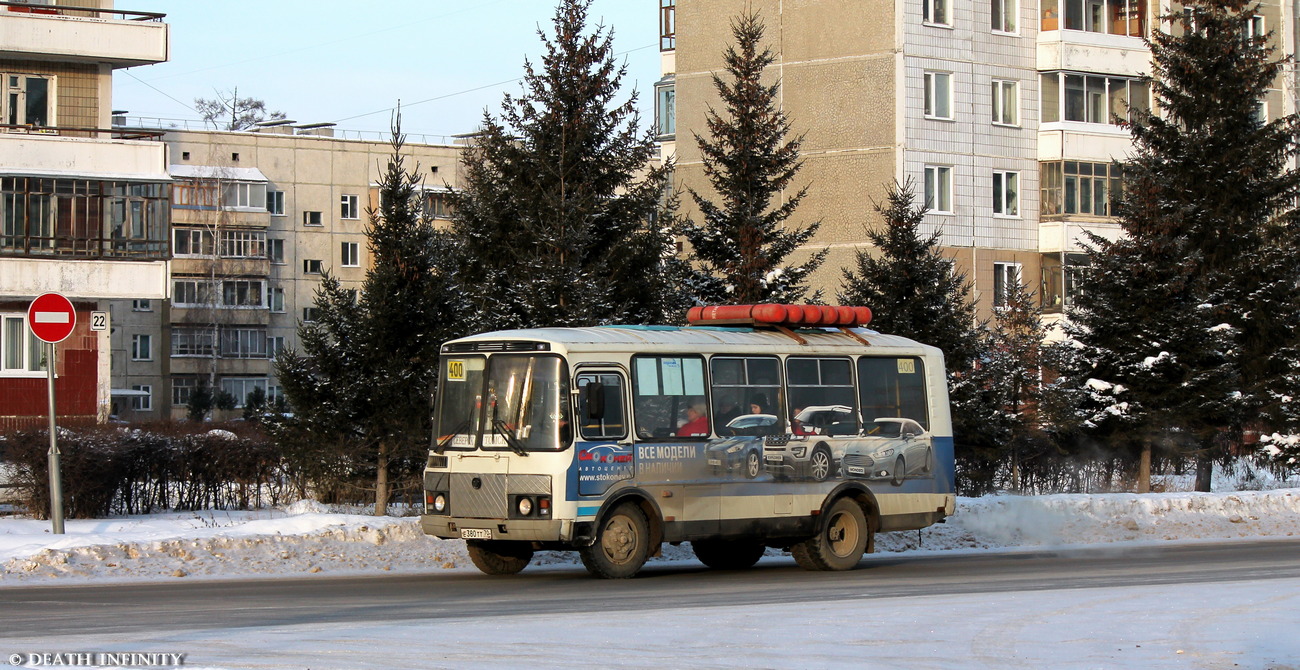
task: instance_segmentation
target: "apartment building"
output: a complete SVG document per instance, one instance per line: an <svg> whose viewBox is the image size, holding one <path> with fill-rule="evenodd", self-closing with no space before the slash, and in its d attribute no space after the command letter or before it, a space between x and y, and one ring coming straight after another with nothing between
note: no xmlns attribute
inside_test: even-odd
<svg viewBox="0 0 1300 670"><path fill-rule="evenodd" d="M793 222L802 225L821 220L821 228L804 253L827 247L831 252L812 284L833 296L856 251L867 248L863 227L880 224L872 203L883 200L887 183L910 181L929 207L923 232L938 231L944 250L973 281L975 301L983 318L1005 301L1008 283L1019 279L1040 297L1047 322L1058 320L1074 289L1072 280L1087 261L1081 242L1086 231L1112 239L1120 234L1113 206L1122 184L1121 163L1132 148L1130 135L1114 121L1133 107L1150 108L1150 90L1138 80L1150 70L1150 54L1141 37L1172 5L1144 0L909 0L900 3L877 0L660 0L662 80L656 86L656 122L665 155L677 157L676 184L710 192L692 133L703 133L706 109L721 107L710 78L723 70L722 53L731 40L730 20L751 7L766 24L766 42L776 56L769 76L781 80L781 102L797 133L806 133L799 184L811 187ZM1264 2L1252 29L1273 32L1284 53L1295 53L1295 5ZM1295 109L1286 81L1281 81L1260 106L1273 119Z"/></svg>
<svg viewBox="0 0 1300 670"><path fill-rule="evenodd" d="M392 153L388 141L337 138L329 124L301 124L283 120L236 132L171 130L163 137L170 154L172 234L169 249L173 256L167 299L113 302L113 385L139 393L117 401L114 413L126 421L185 417L191 394L202 385L228 392L240 408L256 388L272 400L281 395L273 368L275 354L286 347L297 347L297 325L314 319L313 300L324 271L351 287L358 288L371 264L365 234L369 208L378 206L378 182ZM405 146L406 168L424 176L426 212L436 220L447 220L446 191L455 184L460 145L411 143Z"/></svg>
<svg viewBox="0 0 1300 670"><path fill-rule="evenodd" d="M111 408L108 305L113 300L159 300L168 294L171 180L161 133L124 131L111 128L113 71L168 60L168 27L162 14L115 9L111 0L11 0L0 3L0 222L0 430L44 424L46 414L46 363L41 345L30 333L26 319L26 308L37 295L56 291L73 300L78 324L70 337L58 345L55 364L58 421L63 424L106 420Z"/></svg>

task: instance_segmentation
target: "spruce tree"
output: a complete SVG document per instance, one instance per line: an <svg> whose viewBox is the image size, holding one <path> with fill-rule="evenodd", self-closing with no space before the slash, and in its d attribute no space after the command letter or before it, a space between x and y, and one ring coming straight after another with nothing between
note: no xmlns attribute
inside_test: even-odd
<svg viewBox="0 0 1300 670"><path fill-rule="evenodd" d="M315 298L317 319L300 325L301 357L292 352L277 359L277 372L294 415L276 427L279 434L325 448L321 461L342 457L356 471L374 471L376 514L386 514L393 474L418 472L431 432L431 396L436 379L438 352L443 341L459 334L456 319L466 311L455 288L454 276L447 270L452 247L423 214L419 177L404 167L403 138L395 126L392 143L393 153L379 185L380 208L370 210L366 232L372 264L359 291L344 288L329 272L323 277ZM330 451L337 444L342 451Z"/></svg>
<svg viewBox="0 0 1300 670"><path fill-rule="evenodd" d="M464 187L453 194L454 216L452 231L463 252L462 287L473 304L468 314L473 330L513 327L589 325L622 321L655 322L680 309L674 300L679 266L672 262L672 243L663 199L668 171L666 167L647 168L656 154L653 134L639 131L635 92L624 103L615 102L627 67L614 63L613 32L601 26L587 32L588 0L563 0L554 12L553 38L538 30L545 49L539 68L526 61L522 96L505 96L499 120L485 110L482 130L462 156Z"/></svg>
<svg viewBox="0 0 1300 670"><path fill-rule="evenodd" d="M1259 106L1283 69L1264 36L1245 37L1258 6L1241 0L1210 0L1189 5L1187 12L1163 17L1172 29L1152 34L1154 111L1129 110L1135 153L1124 169L1125 193L1119 212L1126 239L1111 243L1094 238L1094 265L1078 299L1070 332L1080 345L1065 356L1066 383L1080 401L1078 417L1088 426L1118 422L1149 449L1166 443L1198 458L1197 489L1208 491L1211 462L1243 448L1242 433L1284 420L1300 360L1296 353L1300 334L1300 291L1294 279L1296 197L1300 192L1300 174L1289 166L1296 153L1297 119L1293 114L1265 123L1258 117Z"/></svg>
<svg viewBox="0 0 1300 670"><path fill-rule="evenodd" d="M693 134L702 154L703 167L718 200L709 199L693 188L687 188L702 217L702 222L683 221L679 231L689 244L699 265L697 279L703 302L742 304L765 302L799 302L807 293L806 279L823 261L827 252L819 251L799 265L784 266L786 259L814 235L820 222L799 229L786 224L808 191L806 185L784 200L781 194L790 187L802 164L799 155L803 135L787 140L792 124L776 103L780 82L762 83L764 70L775 58L770 49L761 46L765 26L754 13L745 13L731 23L735 46L729 46L724 55L728 80L714 74L713 83L724 104L723 115L710 108L706 119L708 138Z"/></svg>
<svg viewBox="0 0 1300 670"><path fill-rule="evenodd" d="M944 353L957 449L960 488L965 494L987 491L1002 446L997 434L990 431L988 418L994 410L989 396L970 375L985 348L983 327L978 324L966 276L955 269L954 261L941 253L938 231L924 237L919 230L926 210L917 203L913 184L890 184L885 201L874 206L884 222L881 228L864 230L874 249L857 252L855 268L842 270L842 285L837 297L841 304L869 306L873 311L872 328L883 333L903 336L940 348Z"/></svg>

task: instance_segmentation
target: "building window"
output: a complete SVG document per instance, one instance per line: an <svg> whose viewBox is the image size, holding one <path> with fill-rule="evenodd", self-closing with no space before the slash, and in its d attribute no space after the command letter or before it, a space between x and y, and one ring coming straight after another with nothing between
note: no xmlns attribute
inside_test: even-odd
<svg viewBox="0 0 1300 670"><path fill-rule="evenodd" d="M303 226L322 226L322 212L318 211L303 211Z"/></svg>
<svg viewBox="0 0 1300 670"><path fill-rule="evenodd" d="M7 125L23 125L40 127L56 125L53 121L53 109L50 98L51 87L49 78L43 76L8 73L0 73L1 80L4 84L3 95L0 99L0 122Z"/></svg>
<svg viewBox="0 0 1300 670"><path fill-rule="evenodd" d="M260 328L228 327L222 327L220 331L220 353L223 358L267 358L267 346L265 330Z"/></svg>
<svg viewBox="0 0 1300 670"><path fill-rule="evenodd" d="M1018 205L1018 180L1019 174L1015 172L994 171L993 176L993 211L995 216L1014 217L1019 216Z"/></svg>
<svg viewBox="0 0 1300 670"><path fill-rule="evenodd" d="M235 398L237 408L241 408L246 405L249 395L256 389L260 388L265 397L267 389L267 378L224 378L220 380L221 388Z"/></svg>
<svg viewBox="0 0 1300 670"><path fill-rule="evenodd" d="M675 0L661 0L661 9L659 17L660 35L660 47L661 51L666 51L675 49Z"/></svg>
<svg viewBox="0 0 1300 670"><path fill-rule="evenodd" d="M1018 82L1006 80L992 80L992 123L1000 125L1017 126L1019 122L1018 115Z"/></svg>
<svg viewBox="0 0 1300 670"><path fill-rule="evenodd" d="M346 267L359 267L359 244L355 242L341 242L341 266Z"/></svg>
<svg viewBox="0 0 1300 670"><path fill-rule="evenodd" d="M994 32L1016 33L1018 24L1017 18L1018 10L1018 0L991 0L991 27Z"/></svg>
<svg viewBox="0 0 1300 670"><path fill-rule="evenodd" d="M25 314L0 314L0 373L11 375L18 373L34 373L44 370L43 343L28 330Z"/></svg>
<svg viewBox="0 0 1300 670"><path fill-rule="evenodd" d="M667 138L675 135L675 81L671 78L667 78L655 85L655 122L657 134L662 138Z"/></svg>
<svg viewBox="0 0 1300 670"><path fill-rule="evenodd" d="M923 21L928 24L950 26L950 0L923 0Z"/></svg>
<svg viewBox="0 0 1300 670"><path fill-rule="evenodd" d="M188 406L191 396L197 385L195 379L190 377L173 377L171 381L172 389L172 406Z"/></svg>
<svg viewBox="0 0 1300 670"><path fill-rule="evenodd" d="M952 73L935 72L925 71L924 76L924 114L928 118L951 120L952 116Z"/></svg>
<svg viewBox="0 0 1300 670"><path fill-rule="evenodd" d="M136 411L152 411L152 385L131 385L132 390L144 392L146 395L138 396L132 396L131 401L132 409Z"/></svg>
<svg viewBox="0 0 1300 670"><path fill-rule="evenodd" d="M152 353L152 336L149 334L134 334L132 337L132 360L139 361L148 361L153 360Z"/></svg>
<svg viewBox="0 0 1300 670"><path fill-rule="evenodd" d="M932 213L952 213L952 168L947 166L925 166L924 171L924 200L926 209Z"/></svg>
<svg viewBox="0 0 1300 670"><path fill-rule="evenodd" d="M1004 262L994 262L994 286L993 305L997 308L1003 308L1008 307L1013 287L1020 285L1021 279L1021 267L1020 263Z"/></svg>
<svg viewBox="0 0 1300 670"><path fill-rule="evenodd" d="M177 256L214 256L214 238L209 230L190 228L178 228L173 230L173 253Z"/></svg>
<svg viewBox="0 0 1300 670"><path fill-rule="evenodd" d="M277 287L270 289L270 311L276 313L281 313L285 312L285 293L283 288Z"/></svg>
<svg viewBox="0 0 1300 670"><path fill-rule="evenodd" d="M276 264L285 264L284 247L284 239L268 239L268 253L271 263Z"/></svg>
<svg viewBox="0 0 1300 670"><path fill-rule="evenodd" d="M359 219L358 195L342 195L340 203L340 217L343 219Z"/></svg>
<svg viewBox="0 0 1300 670"><path fill-rule="evenodd" d="M223 280L222 285L222 306L229 307L264 307L263 301L265 284L262 280Z"/></svg>
<svg viewBox="0 0 1300 670"><path fill-rule="evenodd" d="M220 255L224 258L266 258L266 235L264 231L258 230L223 230L220 234Z"/></svg>
<svg viewBox="0 0 1300 670"><path fill-rule="evenodd" d="M450 193L443 191L425 191L423 195L423 217L431 219L450 219L453 210L450 200Z"/></svg>
<svg viewBox="0 0 1300 670"><path fill-rule="evenodd" d="M158 183L132 183L82 179L0 176L0 250L7 255L43 256L55 254L80 258L131 258L164 259L170 257L170 185Z"/></svg>
<svg viewBox="0 0 1300 670"><path fill-rule="evenodd" d="M1043 162L1040 167L1040 192L1041 212L1043 216L1068 215L1115 216L1117 203L1122 195L1122 166L1118 164L1071 161Z"/></svg>
<svg viewBox="0 0 1300 670"><path fill-rule="evenodd" d="M178 307L210 305L213 301L212 284L205 280L181 279L173 281L173 294L172 301L174 306Z"/></svg>
<svg viewBox="0 0 1300 670"><path fill-rule="evenodd" d="M1245 24L1243 30L1243 38L1247 44L1256 39L1267 37L1264 21L1264 17L1260 15L1252 15L1245 20Z"/></svg>
<svg viewBox="0 0 1300 670"><path fill-rule="evenodd" d="M284 197L285 193L282 191L267 191L267 209L270 214L274 216L285 216L284 201Z"/></svg>
<svg viewBox="0 0 1300 670"><path fill-rule="evenodd" d="M147 299L142 300L136 299L138 300L132 300L132 311L145 312L152 312L152 301Z"/></svg>
<svg viewBox="0 0 1300 670"><path fill-rule="evenodd" d="M286 350L286 338L282 336L267 337L267 358L276 358L282 351Z"/></svg>
<svg viewBox="0 0 1300 670"><path fill-rule="evenodd" d="M223 205L226 209L259 210L266 209L266 184L262 182L226 182L225 187Z"/></svg>
<svg viewBox="0 0 1300 670"><path fill-rule="evenodd" d="M303 314L302 321L308 323L317 321L319 310L315 307L307 307L303 309Z"/></svg>
<svg viewBox="0 0 1300 670"><path fill-rule="evenodd" d="M210 358L215 356L216 351L214 330L210 327L174 327L171 334L171 357L201 357Z"/></svg>
<svg viewBox="0 0 1300 670"><path fill-rule="evenodd" d="M1130 119L1130 110L1150 110L1149 85L1143 82L1119 77L1110 77L1060 72L1049 72L1041 74L1042 123L1068 121L1103 124L1116 124Z"/></svg>
<svg viewBox="0 0 1300 670"><path fill-rule="evenodd" d="M1135 37L1141 37L1145 34L1146 14L1146 0L1064 0L1064 24L1061 24L1061 0L1044 0L1040 4L1041 15L1040 30L1053 31L1060 28Z"/></svg>
<svg viewBox="0 0 1300 670"><path fill-rule="evenodd" d="M322 261L317 259L305 259L303 263L303 272L306 274L322 274Z"/></svg>

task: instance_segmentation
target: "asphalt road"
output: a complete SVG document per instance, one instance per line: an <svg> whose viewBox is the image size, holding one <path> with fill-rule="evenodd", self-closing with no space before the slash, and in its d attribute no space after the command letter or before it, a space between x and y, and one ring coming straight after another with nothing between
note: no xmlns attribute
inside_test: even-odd
<svg viewBox="0 0 1300 670"><path fill-rule="evenodd" d="M177 582L119 585L0 588L0 608L5 612L0 638L39 638L49 641L61 636L155 632L159 630L198 630L365 621L372 623L596 611L608 612L766 603L809 602L948 594L1265 580L1300 577L1300 540L1133 547L1092 547L1053 551L924 556L870 555L853 571L841 573L808 573L785 561L773 561L747 571L713 571L690 564L650 565L635 580L596 581L579 568L534 566L514 577L488 577L475 574L391 575L357 578L312 578Z"/></svg>

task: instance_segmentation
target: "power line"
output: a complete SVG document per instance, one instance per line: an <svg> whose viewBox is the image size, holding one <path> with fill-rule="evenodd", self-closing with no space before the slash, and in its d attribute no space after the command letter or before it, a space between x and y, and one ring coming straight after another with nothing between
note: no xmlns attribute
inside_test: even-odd
<svg viewBox="0 0 1300 670"><path fill-rule="evenodd" d="M410 103L403 103L401 107L406 108L421 104L445 99L478 91L502 86L522 81L523 77L513 79L454 92ZM334 123L338 123L383 113L391 114L396 110L396 106L334 120ZM616 53L615 56L621 56L649 48L657 47L657 43L654 43Z"/></svg>

